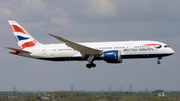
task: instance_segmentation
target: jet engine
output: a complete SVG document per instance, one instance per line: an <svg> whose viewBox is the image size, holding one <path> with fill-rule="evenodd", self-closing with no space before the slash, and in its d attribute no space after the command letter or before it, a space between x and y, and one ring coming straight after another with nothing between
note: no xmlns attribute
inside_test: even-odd
<svg viewBox="0 0 180 101"><path fill-rule="evenodd" d="M117 50L112 50L108 51L105 51L102 56L104 58L104 62L105 61L108 63L122 63L121 52Z"/></svg>

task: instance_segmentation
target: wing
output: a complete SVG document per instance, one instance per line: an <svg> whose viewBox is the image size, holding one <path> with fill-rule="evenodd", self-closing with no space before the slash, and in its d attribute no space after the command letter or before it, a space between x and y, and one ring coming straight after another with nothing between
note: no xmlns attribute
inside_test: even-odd
<svg viewBox="0 0 180 101"><path fill-rule="evenodd" d="M95 49L82 45L68 40L61 37L50 34L49 35L63 42L68 46L80 52L83 58L86 57L92 56L99 57L102 53L102 51L100 50Z"/></svg>

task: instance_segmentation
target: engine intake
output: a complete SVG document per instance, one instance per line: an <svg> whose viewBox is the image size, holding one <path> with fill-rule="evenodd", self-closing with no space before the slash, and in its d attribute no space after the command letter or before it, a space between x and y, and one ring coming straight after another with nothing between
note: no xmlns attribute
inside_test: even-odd
<svg viewBox="0 0 180 101"><path fill-rule="evenodd" d="M106 61L108 63L122 63L121 52L117 50L111 50L109 51L105 51L103 54L104 61Z"/></svg>

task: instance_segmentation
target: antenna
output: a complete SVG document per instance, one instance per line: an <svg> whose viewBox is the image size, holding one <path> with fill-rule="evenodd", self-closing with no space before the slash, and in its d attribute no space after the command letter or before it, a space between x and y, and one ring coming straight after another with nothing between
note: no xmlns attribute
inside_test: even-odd
<svg viewBox="0 0 180 101"><path fill-rule="evenodd" d="M147 92L147 88L148 89L146 85L145 90L145 92Z"/></svg>
<svg viewBox="0 0 180 101"><path fill-rule="evenodd" d="M16 86L14 84L14 94L16 91Z"/></svg>
<svg viewBox="0 0 180 101"><path fill-rule="evenodd" d="M132 84L130 84L130 93L132 93Z"/></svg>
<svg viewBox="0 0 180 101"><path fill-rule="evenodd" d="M71 84L71 92L73 92L73 84Z"/></svg>
<svg viewBox="0 0 180 101"><path fill-rule="evenodd" d="M109 94L111 91L111 85L109 85Z"/></svg>
<svg viewBox="0 0 180 101"><path fill-rule="evenodd" d="M120 93L122 93L122 87L120 87Z"/></svg>

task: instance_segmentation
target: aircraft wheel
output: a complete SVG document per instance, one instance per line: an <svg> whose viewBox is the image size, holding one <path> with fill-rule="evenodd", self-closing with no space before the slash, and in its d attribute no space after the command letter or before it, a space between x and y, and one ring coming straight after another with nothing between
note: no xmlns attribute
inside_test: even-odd
<svg viewBox="0 0 180 101"><path fill-rule="evenodd" d="M157 62L158 66L161 62L159 61Z"/></svg>
<svg viewBox="0 0 180 101"><path fill-rule="evenodd" d="M90 69L91 69L92 65L91 67L91 64L86 64L86 67Z"/></svg>
<svg viewBox="0 0 180 101"><path fill-rule="evenodd" d="M92 63L91 65L92 67L96 67L96 64Z"/></svg>

